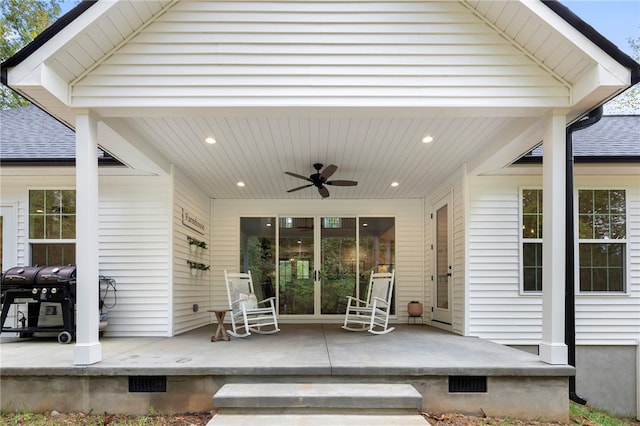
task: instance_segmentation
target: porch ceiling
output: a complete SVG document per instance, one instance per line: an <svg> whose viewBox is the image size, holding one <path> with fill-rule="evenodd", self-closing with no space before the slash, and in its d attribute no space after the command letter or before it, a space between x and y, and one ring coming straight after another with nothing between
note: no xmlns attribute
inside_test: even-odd
<svg viewBox="0 0 640 426"><path fill-rule="evenodd" d="M429 195L453 173L459 172L464 164L485 156L486 146L506 133L522 131L532 120L525 118L473 116L449 117L432 113L402 115L367 111L338 111L330 109L326 111L291 110L253 114L213 114L193 116L172 116L125 118L106 122L121 130L123 125L152 142L155 149L172 162L213 198L236 199L320 199L317 188L313 187L290 193L286 191L309 183L283 173L287 170L307 177L314 172L313 163L334 164L339 167L331 179L359 181L356 187L328 186L332 199L392 199L421 198ZM217 142L212 145L204 142L206 136L214 136ZM435 139L430 143L421 142L427 134ZM245 187L238 187L237 182L244 182ZM390 186L395 181L399 186Z"/></svg>

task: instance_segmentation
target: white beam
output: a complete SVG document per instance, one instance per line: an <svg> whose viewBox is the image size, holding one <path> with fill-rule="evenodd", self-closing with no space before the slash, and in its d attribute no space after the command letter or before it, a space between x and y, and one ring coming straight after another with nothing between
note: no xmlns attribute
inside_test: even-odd
<svg viewBox="0 0 640 426"><path fill-rule="evenodd" d="M133 169L147 172L156 175L164 175L170 173L171 169L170 162L160 154L148 143L123 123L122 120L110 119L103 119L98 127L99 134L100 146L129 167Z"/></svg>
<svg viewBox="0 0 640 426"><path fill-rule="evenodd" d="M550 364L568 364L568 349L565 343L565 269L566 247L565 238L566 182L565 178L566 162L566 111L553 111L545 121L544 130L543 185L543 294L542 341L538 348L541 360Z"/></svg>
<svg viewBox="0 0 640 426"><path fill-rule="evenodd" d="M97 139L97 120L86 111L76 111L76 118L76 260L77 268L76 277L77 281L76 292L76 344L74 350L74 365L86 365L93 364L102 360L101 345L99 341L99 287L98 282L99 272L98 239L98 166L96 153L98 148Z"/></svg>

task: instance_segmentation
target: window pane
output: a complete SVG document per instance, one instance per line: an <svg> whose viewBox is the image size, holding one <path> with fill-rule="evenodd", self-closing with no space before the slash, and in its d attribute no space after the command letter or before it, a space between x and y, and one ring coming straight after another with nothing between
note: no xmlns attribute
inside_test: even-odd
<svg viewBox="0 0 640 426"><path fill-rule="evenodd" d="M579 215L579 238L586 239L593 239L593 215L584 215Z"/></svg>
<svg viewBox="0 0 640 426"><path fill-rule="evenodd" d="M625 250L625 244L609 244L608 255L608 266L613 267L620 267L624 266L624 259L623 254Z"/></svg>
<svg viewBox="0 0 640 426"><path fill-rule="evenodd" d="M44 221L45 215L30 215L29 220L29 238L34 239L41 239L45 238L44 231Z"/></svg>
<svg viewBox="0 0 640 426"><path fill-rule="evenodd" d="M29 191L29 210L30 214L44 214L44 195L45 195L44 191L37 190Z"/></svg>
<svg viewBox="0 0 640 426"><path fill-rule="evenodd" d="M593 237L591 238L598 239L605 239L609 237L609 215L594 215L593 220Z"/></svg>
<svg viewBox="0 0 640 426"><path fill-rule="evenodd" d="M76 190L61 190L62 198L62 213L69 214L76 214L76 201L75 196Z"/></svg>
<svg viewBox="0 0 640 426"><path fill-rule="evenodd" d="M587 190L579 190L579 214L593 214L593 191Z"/></svg>
<svg viewBox="0 0 640 426"><path fill-rule="evenodd" d="M579 276L580 284L580 291L592 291L592 284L591 269L589 268L580 268L580 278Z"/></svg>
<svg viewBox="0 0 640 426"><path fill-rule="evenodd" d="M593 291L607 291L607 273L606 269L602 268L592 268L592 274L593 280L592 285Z"/></svg>
<svg viewBox="0 0 640 426"><path fill-rule="evenodd" d="M523 245L523 289L525 292L532 291L542 291L542 243L527 243Z"/></svg>
<svg viewBox="0 0 640 426"><path fill-rule="evenodd" d="M57 190L46 190L45 193L45 212L48 214L56 214L60 213L62 206L62 195L61 191Z"/></svg>
<svg viewBox="0 0 640 426"><path fill-rule="evenodd" d="M522 190L522 210L524 214L541 213L541 190Z"/></svg>
<svg viewBox="0 0 640 426"><path fill-rule="evenodd" d="M538 217L537 215L524 215L522 221L523 219L523 238L541 238L541 233L539 232Z"/></svg>
<svg viewBox="0 0 640 426"><path fill-rule="evenodd" d="M61 225L60 216L47 215L45 219L45 238L50 239L60 239L61 237L60 233Z"/></svg>
<svg viewBox="0 0 640 426"><path fill-rule="evenodd" d="M76 217L75 215L62 215L61 217L62 223L61 238L66 239L75 239L75 235Z"/></svg>
<svg viewBox="0 0 640 426"><path fill-rule="evenodd" d="M626 209L626 194L624 190L613 190L609 191L610 195L610 213L625 213Z"/></svg>
<svg viewBox="0 0 640 426"><path fill-rule="evenodd" d="M615 239L626 239L626 217L623 215L613 215L610 217L611 225L611 233L610 238Z"/></svg>
<svg viewBox="0 0 640 426"><path fill-rule="evenodd" d="M609 212L609 191L605 190L593 190L594 209L594 213L600 213L600 214Z"/></svg>
<svg viewBox="0 0 640 426"><path fill-rule="evenodd" d="M274 217L268 217L262 218L240 218L240 232L241 236L240 251L241 270L246 272L247 270L251 271L257 297L261 300L276 296L275 287L275 234L276 222ZM291 273L289 264L289 274Z"/></svg>
<svg viewBox="0 0 640 426"><path fill-rule="evenodd" d="M624 291L624 268L613 268L615 269L610 269L609 274L609 291L622 292Z"/></svg>

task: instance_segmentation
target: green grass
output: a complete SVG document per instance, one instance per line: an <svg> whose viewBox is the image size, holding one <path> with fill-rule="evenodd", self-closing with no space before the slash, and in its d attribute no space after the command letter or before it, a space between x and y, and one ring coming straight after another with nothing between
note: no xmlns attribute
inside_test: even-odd
<svg viewBox="0 0 640 426"><path fill-rule="evenodd" d="M621 418L602 410L598 410L587 406L571 403L570 406L570 416L573 421L580 425L589 424L596 424L600 426L623 426L635 425L639 424L630 418Z"/></svg>

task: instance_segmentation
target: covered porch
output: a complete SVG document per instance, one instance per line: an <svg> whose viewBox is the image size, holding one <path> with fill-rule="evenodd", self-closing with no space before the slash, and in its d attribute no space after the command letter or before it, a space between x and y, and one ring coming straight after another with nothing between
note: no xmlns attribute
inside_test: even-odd
<svg viewBox="0 0 640 426"><path fill-rule="evenodd" d="M278 335L255 335L242 339L233 338L228 342L210 342L216 327L212 324L174 337L102 338L103 360L90 366L73 365L73 345L60 345L55 337L26 339L2 337L0 349L2 409L47 410L147 414L150 406L161 413L214 410L212 396L226 383L407 383L413 385L423 397L422 410L430 413L455 412L527 419L542 418L566 422L568 414L567 382L575 369L566 365L552 365L542 362L536 355L473 337L465 337L427 326L398 324L394 332L381 336L343 331L338 324L284 324Z"/></svg>

